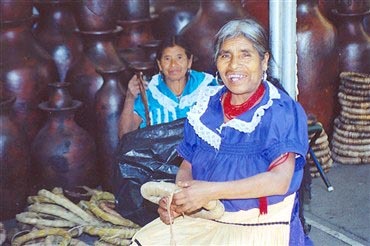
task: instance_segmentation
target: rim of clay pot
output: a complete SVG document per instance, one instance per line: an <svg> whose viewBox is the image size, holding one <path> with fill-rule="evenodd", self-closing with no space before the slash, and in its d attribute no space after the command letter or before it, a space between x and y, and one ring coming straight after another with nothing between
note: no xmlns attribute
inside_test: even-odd
<svg viewBox="0 0 370 246"><path fill-rule="evenodd" d="M154 21L150 18L145 18L145 19L129 20L117 20L117 23L120 25L135 24L140 23L144 23Z"/></svg>
<svg viewBox="0 0 370 246"><path fill-rule="evenodd" d="M155 67L155 65L153 61L132 61L134 62L130 62L129 65L130 68L136 71L149 70L154 69Z"/></svg>
<svg viewBox="0 0 370 246"><path fill-rule="evenodd" d="M29 17L16 20L8 21L0 21L1 25L10 25L8 26L12 25L16 26L20 23L27 22L31 22L31 21L35 22L39 17L38 15L33 15Z"/></svg>
<svg viewBox="0 0 370 246"><path fill-rule="evenodd" d="M128 68L125 66L116 66L104 67L98 66L95 70L97 73L102 74L113 73L117 73L125 71Z"/></svg>
<svg viewBox="0 0 370 246"><path fill-rule="evenodd" d="M72 83L68 82L62 81L64 82L56 82L48 83L49 86L52 86L60 88L61 87L67 87L71 85L71 84Z"/></svg>
<svg viewBox="0 0 370 246"><path fill-rule="evenodd" d="M162 40L158 39L155 39L151 40L147 42L140 44L138 44L139 47L146 48L154 48L159 46L162 42Z"/></svg>
<svg viewBox="0 0 370 246"><path fill-rule="evenodd" d="M123 31L123 28L121 26L117 25L115 29L100 31L82 31L78 29L75 29L75 32L79 33L79 34L94 35L112 34L116 34Z"/></svg>
<svg viewBox="0 0 370 246"><path fill-rule="evenodd" d="M363 16L368 15L370 14L370 10L364 11L366 12L358 13L342 13L337 11L339 10L335 9L332 9L332 13L335 15L342 16Z"/></svg>
<svg viewBox="0 0 370 246"><path fill-rule="evenodd" d="M47 101L43 102L38 105L38 106L41 110L55 112L62 111L66 111L79 108L82 104L82 102L77 100L72 100L72 105L68 107L58 108L49 107L48 103L50 103Z"/></svg>

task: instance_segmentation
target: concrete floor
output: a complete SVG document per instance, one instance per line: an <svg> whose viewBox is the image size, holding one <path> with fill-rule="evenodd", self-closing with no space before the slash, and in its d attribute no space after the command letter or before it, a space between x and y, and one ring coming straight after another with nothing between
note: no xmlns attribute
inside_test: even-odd
<svg viewBox="0 0 370 246"><path fill-rule="evenodd" d="M318 246L364 245L370 246L370 165L346 165L334 164L326 175L335 190L328 192L324 182L320 177L312 179L312 198L309 204L305 204L304 210L306 221L312 226L309 235L314 244Z"/></svg>

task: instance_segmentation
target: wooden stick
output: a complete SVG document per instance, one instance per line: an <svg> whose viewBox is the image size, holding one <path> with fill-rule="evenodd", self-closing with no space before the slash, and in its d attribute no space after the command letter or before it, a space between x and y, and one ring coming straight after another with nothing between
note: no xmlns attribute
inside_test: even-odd
<svg viewBox="0 0 370 246"><path fill-rule="evenodd" d="M140 71L137 75L140 81L139 85L140 91L140 93L142 98L145 110L146 124L146 126L150 126L151 123L150 120L149 112L148 103L146 92L144 84L143 73L141 72Z"/></svg>

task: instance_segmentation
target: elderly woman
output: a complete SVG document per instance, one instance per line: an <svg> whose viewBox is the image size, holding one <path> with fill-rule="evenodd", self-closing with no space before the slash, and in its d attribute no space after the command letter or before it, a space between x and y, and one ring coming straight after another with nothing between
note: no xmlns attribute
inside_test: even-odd
<svg viewBox="0 0 370 246"><path fill-rule="evenodd" d="M150 223L135 235L132 241L142 245L162 245L171 242L164 237L174 239L178 245L304 245L304 235L298 214L298 197L296 193L301 183L305 158L308 148L307 123L306 114L300 105L285 93L274 86L266 79L269 57L267 36L261 25L252 19L232 20L222 27L216 35L215 46L215 58L218 71L224 85L207 89L194 107L189 112L184 128L184 138L176 150L184 159L177 174L176 183L182 189L169 197L163 197L159 202L159 211L160 218ZM221 218L211 220L187 217L213 200L219 200L224 204L225 212Z"/></svg>
<svg viewBox="0 0 370 246"><path fill-rule="evenodd" d="M150 125L166 123L185 117L190 108L194 104L200 90L208 85L218 85L212 74L196 71L191 69L193 56L190 52L184 39L179 36L174 36L162 41L157 53L157 63L159 70L159 74L154 75L148 84L146 92L149 110ZM142 98L138 96L140 92L140 80L135 74L129 82L125 101L120 120L120 137L124 134L146 126L145 108Z"/></svg>

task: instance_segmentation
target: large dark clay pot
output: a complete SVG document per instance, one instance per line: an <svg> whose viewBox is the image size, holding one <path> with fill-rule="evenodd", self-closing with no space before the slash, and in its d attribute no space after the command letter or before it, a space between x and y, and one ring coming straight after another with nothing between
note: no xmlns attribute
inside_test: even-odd
<svg viewBox="0 0 370 246"><path fill-rule="evenodd" d="M254 16L264 27L267 31L269 28L269 0L249 1L251 0L241 0L243 8L252 16Z"/></svg>
<svg viewBox="0 0 370 246"><path fill-rule="evenodd" d="M97 71L103 78L103 85L97 92L95 98L95 107L97 127L96 130L97 134L97 138L96 142L97 146L100 172L102 177L102 186L104 190L112 191L113 185L112 181L114 166L116 158L116 151L119 141L119 135L118 130L119 120L124 103L125 91L122 85L123 84L122 80L126 69L125 67L109 70L101 70L97 69Z"/></svg>
<svg viewBox="0 0 370 246"><path fill-rule="evenodd" d="M199 1L177 0L179 1L173 1L161 7L158 11L157 15L158 17L154 20L155 30L153 34L156 39L165 39L172 36L180 33L182 29L192 21L196 14L199 9L200 5Z"/></svg>
<svg viewBox="0 0 370 246"><path fill-rule="evenodd" d="M5 22L10 22L17 21L30 18L32 15L33 2L31 1L23 1L5 0L1 0L0 3L0 22L4 23Z"/></svg>
<svg viewBox="0 0 370 246"><path fill-rule="evenodd" d="M3 23L0 32L0 57L1 62L0 71L0 78L6 89L12 92L16 97L16 101L13 105L15 120L22 130L26 132L29 141L32 141L34 137L40 128L44 121L44 116L38 108L39 103L47 98L47 84L54 81L58 78L57 68L53 59L37 42L34 38L31 31L31 26L34 20L31 18L18 21Z"/></svg>
<svg viewBox="0 0 370 246"><path fill-rule="evenodd" d="M141 1L133 0L120 0L120 9L118 17L118 19L123 20L132 20L145 19L150 18L150 7L149 0L139 0Z"/></svg>
<svg viewBox="0 0 370 246"><path fill-rule="evenodd" d="M16 214L24 210L29 189L28 188L30 175L30 158L29 145L27 142L26 135L11 118L12 105L15 101L15 96L5 96L2 89L0 96L0 176L0 219L1 221L14 218Z"/></svg>
<svg viewBox="0 0 370 246"><path fill-rule="evenodd" d="M73 190L78 186L85 185L91 187L97 187L99 183L97 168L96 147L94 139L74 121L75 110L81 106L81 102L76 100L68 100L69 96L65 97L60 105L60 97L56 97L52 91L51 96L49 100L40 104L40 108L48 114L48 121L38 133L33 142L31 150L32 161L36 168L35 172L38 176L38 189L44 188L49 189L56 187L60 187L64 189ZM60 89L59 83L53 83L49 87ZM56 104L64 107L54 107Z"/></svg>
<svg viewBox="0 0 370 246"><path fill-rule="evenodd" d="M95 139L96 129L96 114L94 105L95 101L95 95L102 85L103 81L101 75L96 72L96 68L107 70L124 67L125 65L118 54L114 42L118 34L122 29L118 27L115 31L103 32L80 32L83 41L84 49L84 53L71 69L67 72L66 81L71 82L70 92L73 98L82 101L84 105L81 108L76 114L76 119L77 123L90 133Z"/></svg>
<svg viewBox="0 0 370 246"><path fill-rule="evenodd" d="M307 0L299 0L297 11L297 44L298 66L298 90L299 88L298 100L307 112L316 116L319 121L323 124L325 131L329 134L331 133L333 121L338 112L337 104L338 80L338 59L336 43L337 43L337 34L335 28L322 14L318 6L317 1Z"/></svg>
<svg viewBox="0 0 370 246"><path fill-rule="evenodd" d="M73 14L71 11L71 3L61 0L38 0L34 2L36 7L39 12L39 16L36 24L33 30L33 34L38 41L49 53L53 58L57 66L59 74L59 81L65 81L65 77L68 70L76 61L83 51L82 41L75 31L77 27Z"/></svg>
<svg viewBox="0 0 370 246"><path fill-rule="evenodd" d="M364 31L363 21L364 17L370 15L370 6L367 5L368 1L358 0L356 1L346 1L347 5L338 0L336 7L338 8L334 12L336 16L337 20L336 24L338 32L338 37L339 43L338 43L340 62L339 68L341 72L355 72L370 74L370 36Z"/></svg>
<svg viewBox="0 0 370 246"><path fill-rule="evenodd" d="M120 4L118 0L78 0L80 1L73 2L74 12L78 28L82 31L88 31L93 32L114 30L116 27L116 23Z"/></svg>
<svg viewBox="0 0 370 246"><path fill-rule="evenodd" d="M238 18L245 17L246 13L242 7L240 1L228 0L220 0L216 1L202 0L200 3L200 8L195 16L192 20L180 33L188 42L190 45L191 52L199 59L192 65L194 69L215 74L216 68L213 61L213 38L219 29L230 20Z"/></svg>

